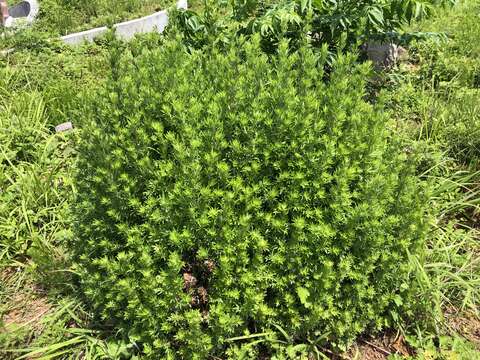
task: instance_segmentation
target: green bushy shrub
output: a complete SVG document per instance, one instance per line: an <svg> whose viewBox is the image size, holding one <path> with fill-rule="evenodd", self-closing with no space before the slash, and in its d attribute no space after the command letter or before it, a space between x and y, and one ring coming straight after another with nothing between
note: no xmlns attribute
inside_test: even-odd
<svg viewBox="0 0 480 360"><path fill-rule="evenodd" d="M257 37L254 42L240 40L225 53L215 49L187 54L179 41L168 41L161 47L112 54L112 77L103 91L94 95L90 109L86 111L78 151L75 215L76 240L72 245L84 293L102 318L112 321L151 358L200 358L233 350L231 337L275 331L279 327L295 340L320 337L332 344L344 344L368 327L388 326L389 316L408 296L408 252L416 253L423 242L424 228L421 187L411 174L409 162L388 137L385 113L364 101L368 65L357 66L353 55L340 56L326 82L321 82L327 51L318 59L309 48L289 55L286 42L281 44L278 55L270 60L262 53Z"/></svg>

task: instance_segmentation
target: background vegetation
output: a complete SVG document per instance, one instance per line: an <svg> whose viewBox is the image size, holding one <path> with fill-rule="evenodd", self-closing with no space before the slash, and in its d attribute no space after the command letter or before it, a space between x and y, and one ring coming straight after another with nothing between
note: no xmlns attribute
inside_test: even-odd
<svg viewBox="0 0 480 360"><path fill-rule="evenodd" d="M41 35L48 36L60 36L75 32L83 31L96 27L112 25L117 22L129 20L150 14L154 12L162 10L175 5L175 1L171 0L103 0L75 1L77 0L39 0L40 10L37 19L33 25L33 33L37 36ZM16 1L9 1L10 6L14 5Z"/></svg>

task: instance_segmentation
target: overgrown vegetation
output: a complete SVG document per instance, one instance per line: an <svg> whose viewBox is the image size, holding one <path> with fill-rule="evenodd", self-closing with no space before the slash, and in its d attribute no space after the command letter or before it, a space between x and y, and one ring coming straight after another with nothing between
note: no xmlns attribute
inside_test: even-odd
<svg viewBox="0 0 480 360"><path fill-rule="evenodd" d="M140 16L148 15L152 13L166 8L175 4L173 1L163 0L91 0L87 1L65 0L39 0L40 8L39 21L34 25L36 31L45 32L54 35L65 35L72 32L87 30L94 27L110 25L120 21L130 20Z"/></svg>
<svg viewBox="0 0 480 360"><path fill-rule="evenodd" d="M460 357L467 359L480 357L474 350L459 350L465 342L444 340L439 348L432 345L439 334L454 334L458 332L478 346L479 340L475 332L479 327L480 281L479 244L480 234L478 228L480 178L478 136L480 129L480 95L477 78L479 69L478 62L479 47L477 39L480 29L477 19L480 13L480 3L476 1L464 1L453 10L443 11L433 20L414 25L426 32L444 32L447 37L412 43L410 47L410 61L400 65L398 70L385 78L392 112L396 119L398 136L405 136L422 156L418 171L421 177L429 180L434 186L431 203L436 218L432 224L428 242L425 265L417 279L423 279L422 289L418 297L433 304L429 330L416 330L417 336L411 339L414 346L429 348L429 356L442 358L452 346L460 352Z"/></svg>
<svg viewBox="0 0 480 360"><path fill-rule="evenodd" d="M307 259L307 275L295 273L298 285L286 286L284 281L292 266L270 268L272 249L248 253L245 248L260 243L252 238L231 237L236 253L227 263L237 264L243 259L264 261L265 272L255 273L255 278L239 277L242 284L260 283L267 292L244 291L238 309L232 306L235 294L214 292L221 261L209 262L224 250L206 245L224 243L219 224L222 214L206 207L214 201L203 192L191 193L209 225L195 227L193 221L185 221L191 237L185 237L184 228L164 227L174 235L158 243L184 251L196 238L208 249L203 259L193 252L186 252L176 273L170 272L172 285L170 296L177 294L178 316L164 322L165 327L179 320L176 340L165 335L162 345L178 350L192 348L205 341L222 358L256 358L260 354L283 359L338 357L351 359L390 358L443 359L480 359L479 316L479 150L479 25L480 3L476 0L464 0L453 8L429 7L437 16L402 28L369 31L407 40L402 34L437 34L441 35L408 43L409 59L390 70L371 77L363 66L354 65L344 76L349 86L370 79L368 96L359 90L354 103L332 97L327 104L341 103L350 108L356 104L369 111L381 137L373 137L378 147L381 138L388 140L389 155L396 144L402 144L396 153L415 161L417 182L430 187L428 229L424 250L410 256L404 267L408 276L403 297L394 297L384 313L362 314L356 324L365 324L374 318L391 330L378 334L369 326L345 354L340 351L341 340L350 340L360 328L337 326L346 312L329 313L330 319L319 320L334 330L326 335L312 331L318 311L329 290L317 297L310 276L321 263L308 260L321 249L316 246L311 254L299 246L282 257L288 260ZM115 115L120 123L135 124L170 114L180 121L170 123L173 136L154 139L133 126L121 129L100 124L105 133L128 131L153 145L174 143L160 154L180 154L195 145L184 140L214 134L199 147L217 146L214 129L205 126L220 121L219 109L228 102L212 92L212 85L244 89L248 95L252 90L246 85L223 76L234 70L226 67L217 53L219 73L196 99L180 97L192 106L184 108L168 100L177 95L195 91L195 81L186 82L191 69L168 67L169 79L156 67L130 77L121 71L150 60L147 53L166 62L161 50L181 45L159 48L165 41L158 35L142 36L126 46L120 66L105 54L119 48L109 39L73 51L57 44L36 28L2 39L2 47L16 46L17 51L0 57L0 357L6 359L27 358L103 358L107 359L144 358L149 346L142 346L151 342L144 327L130 328L139 311L118 300L111 303L121 324L102 320L78 291L78 277L89 263L85 258L80 269L72 266L71 244L76 244L68 209L75 195L87 193L73 185L72 174L77 133L93 142L99 134L88 138L86 118L112 120L104 114L118 106L128 118ZM242 33L248 36L260 32L263 50L272 55L285 39L290 39L290 54L282 57L287 62L301 55L292 51L302 47L301 31L315 33L313 18L320 5L252 3L254 11L233 19L222 5L223 18L216 17L217 7L202 15L189 12L177 18L187 45L194 48L214 42L226 49ZM184 186L189 181L209 185L208 180L228 185L221 175L223 160L209 167L210 158L197 158L190 152L176 162L188 170L196 163L204 166L181 179ZM329 45L327 72L307 75L319 89L332 92L335 82L329 78L338 48L356 47L354 32L346 35L338 33ZM139 234L160 234L153 221L159 211L144 214L120 212L131 224L130 241L142 245L156 241L152 236L139 239ZM205 325L204 308L214 306L216 313L265 314L232 327L214 317L208 321L219 325L213 329ZM86 113L85 94L94 94L103 84L112 64L118 70L108 88L112 94L132 94L121 101L104 93L98 107ZM164 191L151 180L154 172L127 148L133 166L147 174L132 180L133 167L124 168L130 179L150 190ZM251 81L253 85L277 72L275 56L268 65L259 55L248 60L267 70ZM246 299L260 305L259 294L279 300L278 311L269 313L272 303L248 311ZM146 256L124 259L128 252L109 259L110 270L121 261L141 267ZM280 120L292 116L302 125L307 124L306 108L296 112L278 111ZM55 134L54 126L65 121L74 121L74 133ZM141 201L155 195L133 187L119 190L117 197L133 191ZM289 142L319 130L311 127L303 132L281 132ZM273 98L303 84L299 82L289 86L268 88ZM153 203L132 203L124 205L130 209L164 209ZM139 83L158 93L161 85L170 98L154 98ZM102 292L106 296L119 295L123 280ZM217 72L203 62L195 79ZM186 83L181 89L165 86L175 75ZM250 135L260 129L241 129L241 124L230 119L231 128ZM332 273L336 279L361 269L356 261L349 271ZM246 139L255 153L262 153L253 136ZM152 275L131 273L121 268L126 278L135 279ZM195 51L181 62L198 61L201 56ZM303 211L309 202L300 200L292 211ZM265 236L267 245L279 243L281 237ZM293 218L283 222L292 225L290 234L306 232L294 227ZM181 131L194 119L199 120L191 126L199 132ZM206 228L219 235L208 243ZM289 102L277 105L283 109L298 109ZM255 176L255 166L238 176ZM230 230L239 231L232 224L243 219L230 217ZM367 105L358 97L363 94L375 106ZM166 215L179 214L184 202ZM255 225L270 230L266 222L255 221ZM222 154L233 148L228 144L217 151ZM233 279L232 272L225 271L223 280ZM274 153L280 159L286 159L290 153ZM93 291L103 288L89 279ZM270 168L259 161L258 172ZM222 304L221 295L229 298L228 307ZM325 101L322 94L308 103ZM287 295L278 298L273 286ZM142 147L142 154L151 154L154 150ZM159 164L159 153L149 162ZM329 309L338 310L340 305L334 302ZM335 10L334 1L323 4ZM210 179L198 178L203 173L210 174ZM197 329L201 335L187 331L191 327ZM165 307L157 300L152 308ZM263 98L251 100L251 108ZM169 264L157 256L157 264ZM309 139L309 144L319 144L318 139ZM142 93L142 103L133 102ZM250 158L235 158L249 164ZM99 220L116 214L101 214ZM369 138L364 131L357 139ZM267 284L270 274L278 276ZM292 184L301 184L301 179L293 179ZM90 299L100 299L96 294L89 294ZM349 314L358 306L352 302ZM333 260L335 267L345 263ZM153 316L168 316L155 311ZM374 216L370 209L363 215ZM222 355L222 347L231 349ZM246 74L256 74L255 67ZM335 253L323 254L333 259ZM319 37L311 35L310 43ZM125 229L112 229L119 234Z"/></svg>
<svg viewBox="0 0 480 360"><path fill-rule="evenodd" d="M435 8L454 4L456 0L393 0L389 1L379 0L358 1L354 0L342 1L333 0L269 1L258 0L238 1L214 1L206 0L204 8L200 11L181 12L175 20L186 36L185 42L195 48L214 43L227 44L240 35L260 34L262 38L262 47L268 53L275 53L278 42L287 37L292 48L297 48L307 36L314 47L321 47L327 43L332 51L339 49L351 49L370 41L399 41L407 37L422 36L421 33L405 32L402 26L428 17L434 13Z"/></svg>

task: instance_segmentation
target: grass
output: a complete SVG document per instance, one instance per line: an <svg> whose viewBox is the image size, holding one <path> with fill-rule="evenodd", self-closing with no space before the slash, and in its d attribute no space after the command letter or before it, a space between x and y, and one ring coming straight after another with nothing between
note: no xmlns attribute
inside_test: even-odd
<svg viewBox="0 0 480 360"><path fill-rule="evenodd" d="M44 40L48 36L80 29L151 10L158 2L114 2L119 10L110 15L108 11L109 1L78 2L63 0L44 0L42 17L37 26L49 22L51 27L41 31L37 28L17 35L15 40L16 52L0 58L0 359L34 358L49 359L55 358L78 359L138 357L135 345L123 342L122 337L106 324L97 324L94 315L89 313L75 287L75 276L65 244L71 235L67 206L75 189L70 180L75 155L73 143L76 131L56 134L54 125L71 120L75 126L82 113L83 95L101 84L108 65L104 43L69 49L55 42ZM405 140L405 146L418 154L418 175L431 183L431 229L423 259L412 258L412 285L416 291L419 308L430 310L398 317L397 329L400 335L391 337L396 340L382 340L382 336L360 338L350 352L339 356L345 358L367 359L372 352L385 358L389 352L394 359L405 358L394 344L400 341L416 359L480 359L480 92L480 0L465 0L452 9L440 10L435 18L412 25L414 30L425 32L446 32L446 40L433 39L409 44L410 59L382 76L381 85L383 96L392 115L395 134ZM329 350L313 344L289 344L289 351L303 350L330 356ZM290 338L279 329L279 333L267 336L273 341Z"/></svg>
<svg viewBox="0 0 480 360"><path fill-rule="evenodd" d="M419 153L418 169L419 175L432 184L431 209L432 223L425 255L425 265L417 267L418 300L433 304L422 329L418 320L405 324L410 344L419 349L419 358L452 358L473 359L480 358L479 318L480 292L480 233L479 229L480 201L480 119L479 58L480 48L477 39L480 34L480 1L462 1L453 9L440 10L433 19L414 25L413 30L428 32L445 32L446 39L437 38L409 44L410 60L400 65L393 74L386 75L383 84L387 86L384 94L394 117L397 135L405 138L407 143Z"/></svg>
<svg viewBox="0 0 480 360"><path fill-rule="evenodd" d="M105 48L98 45L89 45L75 49L64 48L54 43L44 43L39 48L27 42L15 52L0 59L0 359L15 359L38 350L46 357L62 352L73 358L81 353L92 353L102 341L93 339L95 331L82 329L91 327L91 317L81 307L82 301L76 297L68 253L65 249L65 241L71 236L68 221L68 205L74 190L71 180L71 171L74 158L73 133L55 133L54 126L69 120L77 126L78 111L81 107L84 92L100 84L102 79L96 74L106 67Z"/></svg>

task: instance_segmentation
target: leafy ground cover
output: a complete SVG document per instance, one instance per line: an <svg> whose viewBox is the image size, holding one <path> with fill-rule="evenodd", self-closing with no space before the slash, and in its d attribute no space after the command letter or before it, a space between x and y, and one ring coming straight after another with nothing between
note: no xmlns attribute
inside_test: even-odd
<svg viewBox="0 0 480 360"><path fill-rule="evenodd" d="M86 308L76 286L77 279L66 244L73 234L68 218L68 203L77 190L72 181L75 133L55 134L54 126L65 121L75 121L82 116L84 94L93 92L102 84L109 67L108 48L102 43L71 50L36 37L25 37L18 51L0 59L0 348L0 357L5 359L28 358L139 358L139 348L124 339L109 322L102 322ZM266 338L276 346L284 346L284 357L307 359L309 355L354 359L414 358L421 359L480 359L480 327L478 307L480 291L479 202L480 178L478 134L480 127L479 61L480 7L478 0L462 1L453 9L439 10L435 18L412 25L414 30L441 32L447 36L409 44L409 60L372 81L372 92L380 95L394 121L387 124L398 138L404 142L406 150L418 154L417 171L419 178L431 184L430 227L423 258L411 258L412 287L420 307L429 311L408 314L392 313L397 320L391 331L379 334L366 332L347 352L334 354L330 348L315 344L294 342L282 328ZM235 341L255 343L259 338L246 336ZM279 339L287 344L273 342Z"/></svg>

